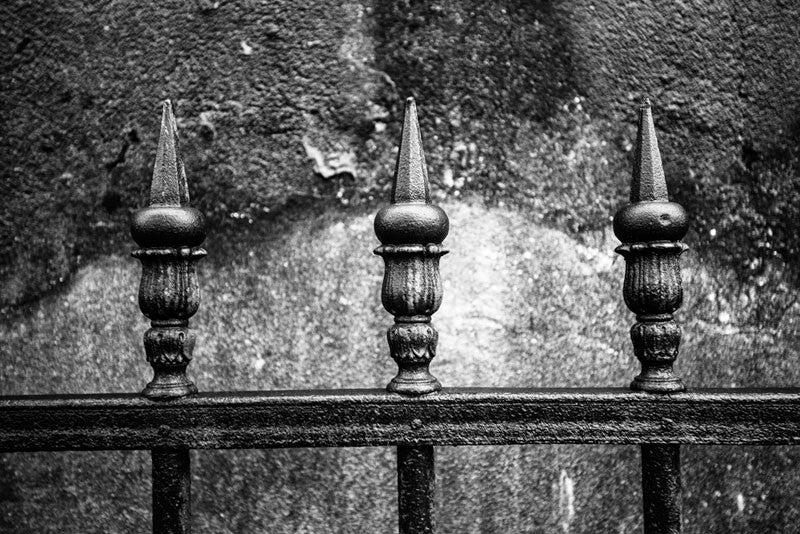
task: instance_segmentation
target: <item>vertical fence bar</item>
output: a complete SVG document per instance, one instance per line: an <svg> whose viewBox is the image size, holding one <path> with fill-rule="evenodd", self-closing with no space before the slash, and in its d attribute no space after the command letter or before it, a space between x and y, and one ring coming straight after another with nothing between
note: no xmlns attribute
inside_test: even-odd
<svg viewBox="0 0 800 534"><path fill-rule="evenodd" d="M153 401L169 401L197 392L197 387L186 377L186 369L192 358L195 336L187 324L199 307L199 285L194 264L207 254L200 246L205 238L205 222L201 213L188 205L189 197L185 172L179 149L176 123L170 101L164 101L161 126L148 207L135 213L130 232L140 248L132 254L142 262L142 276L139 291L139 304L142 311L152 322L144 337L145 352L154 372L154 377L141 393ZM158 534L187 534L190 530L190 468L189 451L184 449L158 449L152 451L153 533Z"/></svg>
<svg viewBox="0 0 800 534"><path fill-rule="evenodd" d="M153 487L152 498L153 534L189 534L191 530L190 525L190 503L191 491L190 458L188 450L172 450L157 449L152 451L152 481Z"/></svg>
<svg viewBox="0 0 800 534"><path fill-rule="evenodd" d="M434 456L434 448L430 446L399 446L397 450L399 526L399 534L432 534L435 530L433 513L435 481Z"/></svg>
<svg viewBox="0 0 800 534"><path fill-rule="evenodd" d="M394 317L394 323L386 333L391 356L398 365L398 373L387 386L388 391L411 396L429 394L441 390L441 384L429 371L430 362L435 357L438 334L431 322L431 315L438 310L442 299L442 289L439 271L439 258L448 252L441 245L449 230L449 221L443 210L431 204L427 172L414 99L410 98L406 102L403 126L394 179L391 204L380 210L375 219L375 230L381 244L374 252L384 258L385 270L382 291L382 304ZM435 472L433 446L400 446L397 451L399 530L402 534L434 533L433 504Z"/></svg>
<svg viewBox="0 0 800 534"><path fill-rule="evenodd" d="M682 304L682 293L679 257L688 247L679 241L686 235L688 224L686 212L680 205L669 201L649 100L645 99L640 109L640 113L630 199L631 203L620 210L614 218L614 231L622 243L616 250L627 261L623 293L626 304L637 316L637 321L630 330L635 354L641 363L641 371L631 384L631 388L657 394L679 393L686 388L673 369L681 338L681 330L672 315ZM644 444L642 450L643 501L645 519L645 534L672 534L681 532L681 512L680 449L678 445L662 445Z"/></svg>
<svg viewBox="0 0 800 534"><path fill-rule="evenodd" d="M646 444L641 446L642 456L642 477L644 520L644 533L649 534L679 534L681 529L682 502L681 493L680 456L680 446L675 444L659 445Z"/></svg>

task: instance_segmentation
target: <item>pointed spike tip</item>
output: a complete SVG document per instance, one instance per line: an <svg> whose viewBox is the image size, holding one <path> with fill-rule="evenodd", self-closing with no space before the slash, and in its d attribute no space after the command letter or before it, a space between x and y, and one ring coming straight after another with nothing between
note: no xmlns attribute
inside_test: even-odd
<svg viewBox="0 0 800 534"><path fill-rule="evenodd" d="M409 97L406 101L400 145L397 158L392 195L392 203L430 203L429 186L425 158L422 143L415 102L413 97Z"/></svg>
<svg viewBox="0 0 800 534"><path fill-rule="evenodd" d="M632 180L630 202L652 201L668 201L667 188L656 135L649 98L644 96L640 109L634 165Z"/></svg>
<svg viewBox="0 0 800 534"><path fill-rule="evenodd" d="M165 100L162 105L162 119L158 145L151 186L150 199L150 205L173 206L180 206L188 203L188 191L185 172L180 152L177 131L177 125L170 100Z"/></svg>

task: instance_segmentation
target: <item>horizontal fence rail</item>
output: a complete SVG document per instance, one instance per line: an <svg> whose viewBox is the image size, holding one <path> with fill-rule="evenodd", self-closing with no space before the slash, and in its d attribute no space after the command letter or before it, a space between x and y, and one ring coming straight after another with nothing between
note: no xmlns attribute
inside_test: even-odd
<svg viewBox="0 0 800 534"><path fill-rule="evenodd" d="M137 449L168 448L245 448L423 445L460 445L572 443L640 444L645 443L715 444L800 444L800 389L770 390L700 390L673 396L655 395L622 389L446 389L434 396L408 398L378 390L306 391L201 394L170 403L153 403L137 395L94 395L34 397L7 397L0 399L0 450Z"/></svg>

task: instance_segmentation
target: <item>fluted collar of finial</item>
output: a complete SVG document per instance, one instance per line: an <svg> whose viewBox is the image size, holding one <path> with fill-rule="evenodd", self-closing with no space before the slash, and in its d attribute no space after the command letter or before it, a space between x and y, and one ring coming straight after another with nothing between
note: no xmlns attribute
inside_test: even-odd
<svg viewBox="0 0 800 534"><path fill-rule="evenodd" d="M375 219L375 233L384 245L438 244L443 241L449 231L449 221L444 211L430 203L429 185L417 114L416 105L413 98L408 98L405 107L404 119L393 184L391 204L380 210Z"/></svg>
<svg viewBox="0 0 800 534"><path fill-rule="evenodd" d="M649 99L645 98L640 107L638 128L630 198L631 203L620 210L614 218L614 232L623 243L632 243L662 241L677 241L684 237L688 229L687 213L678 203L669 202L666 183Z"/></svg>
<svg viewBox="0 0 800 534"><path fill-rule="evenodd" d="M179 148L176 123L171 103L168 99L163 103L161 127L151 187L149 206L135 213L131 226L132 237L142 248L171 248L200 246L205 237L205 223L203 215L197 210L188 205L189 200L186 176Z"/></svg>

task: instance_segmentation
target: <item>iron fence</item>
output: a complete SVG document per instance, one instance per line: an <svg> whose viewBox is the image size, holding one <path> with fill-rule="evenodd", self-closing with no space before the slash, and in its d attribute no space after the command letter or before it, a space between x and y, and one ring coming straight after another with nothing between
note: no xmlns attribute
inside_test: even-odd
<svg viewBox="0 0 800 534"><path fill-rule="evenodd" d="M397 446L399 533L434 533L433 499L435 479L434 446L456 445L570 443L641 444L644 527L645 534L681 532L680 446L684 444L800 444L800 388L688 390L673 370L682 332L672 315L683 301L679 259L686 247L681 241L688 229L687 215L680 205L669 202L649 102L641 105L630 201L614 218L614 231L622 243L616 250L627 262L622 296L637 318L630 335L642 369L627 389L443 388L428 368L436 353L438 334L431 321L443 298L438 265L450 224L444 210L431 204L427 174L414 100L407 101L390 205L379 211L374 226L381 245L374 251L386 262L381 301L395 319L386 333L390 351L399 371L384 390L286 391L200 393L186 375L196 337L188 323L199 307L199 288L195 265L207 253L201 247L206 232L202 213L191 207L171 104L165 101L149 205L135 214L131 233L140 248L132 253L143 264L138 304L152 326L144 335L144 348L155 375L140 394L0 396L0 452L116 449L152 450L153 533L161 534L190 532L190 449L374 446Z"/></svg>

